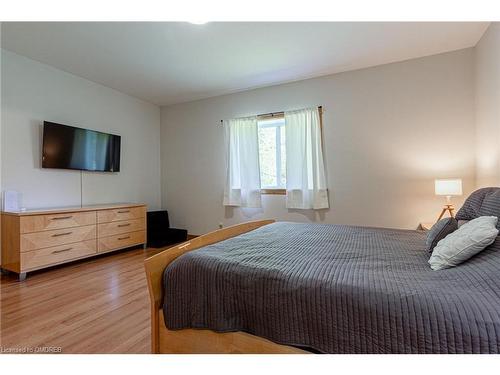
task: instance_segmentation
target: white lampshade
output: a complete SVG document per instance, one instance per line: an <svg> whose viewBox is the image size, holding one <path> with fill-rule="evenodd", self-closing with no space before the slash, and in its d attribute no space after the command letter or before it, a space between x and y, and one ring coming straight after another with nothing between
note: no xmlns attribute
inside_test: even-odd
<svg viewBox="0 0 500 375"><path fill-rule="evenodd" d="M435 179L435 195L454 196L458 196L462 195L462 179Z"/></svg>

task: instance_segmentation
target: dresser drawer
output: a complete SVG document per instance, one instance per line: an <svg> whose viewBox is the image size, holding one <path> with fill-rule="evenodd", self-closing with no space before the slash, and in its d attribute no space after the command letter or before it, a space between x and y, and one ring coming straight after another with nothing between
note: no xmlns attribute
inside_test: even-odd
<svg viewBox="0 0 500 375"><path fill-rule="evenodd" d="M145 231L143 230L141 231L133 232L100 238L98 240L98 252L105 252L128 247L145 243L146 241Z"/></svg>
<svg viewBox="0 0 500 375"><path fill-rule="evenodd" d="M23 252L55 246L88 240L96 238L96 225L85 226L46 231L24 234L21 235L21 252Z"/></svg>
<svg viewBox="0 0 500 375"><path fill-rule="evenodd" d="M98 223L105 223L117 221L130 220L144 218L146 215L146 207L131 207L129 208L122 208L118 209L102 210L97 212L97 217Z"/></svg>
<svg viewBox="0 0 500 375"><path fill-rule="evenodd" d="M139 219L122 221L100 224L98 226L98 238L109 236L131 232L139 231L145 229L145 218Z"/></svg>
<svg viewBox="0 0 500 375"><path fill-rule="evenodd" d="M67 213L43 215L24 216L20 218L20 233L29 233L50 230L75 227L96 224L96 211L91 211L89 212L81 212Z"/></svg>
<svg viewBox="0 0 500 375"><path fill-rule="evenodd" d="M21 267L23 271L35 269L41 267L65 262L74 259L96 254L97 246L96 240L95 239L75 243L67 245L56 246L38 250L21 253Z"/></svg>

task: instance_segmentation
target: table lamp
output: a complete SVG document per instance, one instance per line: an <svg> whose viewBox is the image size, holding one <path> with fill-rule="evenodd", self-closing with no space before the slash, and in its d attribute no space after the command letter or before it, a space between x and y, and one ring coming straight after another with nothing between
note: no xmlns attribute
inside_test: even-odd
<svg viewBox="0 0 500 375"><path fill-rule="evenodd" d="M454 217L453 210L454 212L454 208L451 202L451 196L458 196L462 195L462 179L435 179L435 194L438 195L446 196L446 202L437 221L439 221L448 210L451 217Z"/></svg>

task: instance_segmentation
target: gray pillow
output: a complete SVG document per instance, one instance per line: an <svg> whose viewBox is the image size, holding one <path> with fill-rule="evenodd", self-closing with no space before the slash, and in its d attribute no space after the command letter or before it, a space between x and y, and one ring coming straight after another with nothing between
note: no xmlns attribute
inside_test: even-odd
<svg viewBox="0 0 500 375"><path fill-rule="evenodd" d="M458 211L455 218L460 221L465 220L469 221L482 216L493 216L500 217L500 187L488 187L486 188L482 188L475 191L467 198L463 205ZM500 219L496 227L500 229Z"/></svg>
<svg viewBox="0 0 500 375"><path fill-rule="evenodd" d="M497 216L482 216L466 223L438 243L433 252L429 260L429 264L434 271L456 266L480 252L495 241L499 231L496 227L498 220Z"/></svg>
<svg viewBox="0 0 500 375"><path fill-rule="evenodd" d="M458 221L454 218L443 218L433 225L429 231L427 235L426 244L426 250L431 253L439 241L446 237L449 234L455 231L458 227Z"/></svg>

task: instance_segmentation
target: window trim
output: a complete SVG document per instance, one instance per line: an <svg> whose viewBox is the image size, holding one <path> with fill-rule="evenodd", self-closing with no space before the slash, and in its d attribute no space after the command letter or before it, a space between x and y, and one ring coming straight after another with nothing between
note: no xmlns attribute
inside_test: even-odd
<svg viewBox="0 0 500 375"><path fill-rule="evenodd" d="M265 189L261 189L261 194L270 195L286 195L286 189L280 188L263 188Z"/></svg>

